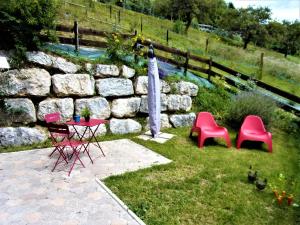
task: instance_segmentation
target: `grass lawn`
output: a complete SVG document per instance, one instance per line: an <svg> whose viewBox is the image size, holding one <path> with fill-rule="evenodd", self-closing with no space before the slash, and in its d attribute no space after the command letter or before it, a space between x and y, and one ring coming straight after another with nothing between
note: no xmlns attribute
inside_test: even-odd
<svg viewBox="0 0 300 225"><path fill-rule="evenodd" d="M257 191L254 185L247 182L247 174L250 163L258 173L260 178L267 178L269 182L278 184L278 173L283 173L289 180L298 181L295 185L287 181L284 188L288 193L292 192L295 196L295 200L299 203L300 199L299 173L300 165L299 148L300 142L299 138L279 132L273 132L274 154L267 153L265 144L262 151L258 145L247 146L239 151L235 148L227 149L222 141L208 143L202 151L197 148L197 138L188 138L189 128L166 130L171 133L176 134L176 137L164 144L140 140L133 137L133 140L172 160L171 164L151 168L125 174L121 176L111 177L105 180L106 185L115 193L148 225L205 224L247 224L251 225L272 224L290 225L295 223L298 213L298 221L300 214L295 207L287 207L286 201L282 206L278 205L270 187L263 191ZM231 133L232 141L234 141L235 133Z"/></svg>

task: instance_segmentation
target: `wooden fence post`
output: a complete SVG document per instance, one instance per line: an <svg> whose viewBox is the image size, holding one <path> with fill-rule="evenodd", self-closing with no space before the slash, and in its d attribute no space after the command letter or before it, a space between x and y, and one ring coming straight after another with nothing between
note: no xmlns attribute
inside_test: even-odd
<svg viewBox="0 0 300 225"><path fill-rule="evenodd" d="M143 31L143 20L141 16L141 25L140 30L141 28L141 34Z"/></svg>
<svg viewBox="0 0 300 225"><path fill-rule="evenodd" d="M210 57L209 62L208 76L208 81L212 80L211 79L212 63L212 57Z"/></svg>
<svg viewBox="0 0 300 225"><path fill-rule="evenodd" d="M167 30L166 37L167 45L169 45L169 30Z"/></svg>
<svg viewBox="0 0 300 225"><path fill-rule="evenodd" d="M110 4L109 8L110 12L110 20L112 17L112 6Z"/></svg>
<svg viewBox="0 0 300 225"><path fill-rule="evenodd" d="M121 19L121 11L119 9L118 14L118 21L120 25Z"/></svg>
<svg viewBox="0 0 300 225"><path fill-rule="evenodd" d="M264 53L261 53L260 62L259 75L258 79L261 80L263 76L263 65L264 57Z"/></svg>
<svg viewBox="0 0 300 225"><path fill-rule="evenodd" d="M184 66L184 72L185 76L186 76L188 68L190 53L189 49L186 53L186 60Z"/></svg>
<svg viewBox="0 0 300 225"><path fill-rule="evenodd" d="M205 53L209 52L208 51L209 39L207 38L206 40Z"/></svg>
<svg viewBox="0 0 300 225"><path fill-rule="evenodd" d="M78 27L78 23L75 19L74 24L74 29L73 27L74 33L74 39L75 51L78 52L79 48L79 38Z"/></svg>

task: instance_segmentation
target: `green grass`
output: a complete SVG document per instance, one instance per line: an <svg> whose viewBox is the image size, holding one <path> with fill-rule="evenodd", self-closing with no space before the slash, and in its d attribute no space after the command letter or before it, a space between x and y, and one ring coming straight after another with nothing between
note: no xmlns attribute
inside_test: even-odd
<svg viewBox="0 0 300 225"><path fill-rule="evenodd" d="M282 207L277 205L275 198L270 188L260 192L256 190L255 185L247 183L247 174L250 163L258 172L261 178L266 178L271 182L276 184L278 174L282 173L292 180L297 181L296 185L286 184L286 191L295 194L298 204L300 200L299 173L300 168L298 147L300 143L299 139L280 132L273 132L274 148L274 154L267 153L265 145L261 151L258 145L239 151L235 148L227 149L224 142L210 142L201 150L196 146L197 140L188 138L189 128L184 128L167 130L177 136L163 145L154 142L135 139L133 140L172 160L171 164L153 167L135 172L127 173L121 176L110 177L105 180L106 185L118 196L148 225L205 224L236 224L240 225L285 224L295 224L296 208L286 206L286 201ZM231 133L233 141L235 134Z"/></svg>
<svg viewBox="0 0 300 225"><path fill-rule="evenodd" d="M262 80L274 86L294 94L300 96L300 57L288 56L286 60L283 55L277 52L250 45L248 50L244 50L239 47L229 45L223 42L215 35L202 32L196 29L190 28L187 35L183 35L172 32L173 25L172 21L145 15L113 6L113 14L111 19L108 6L97 2L95 9L89 9L87 17L85 9L67 4L60 9L58 23L73 25L74 18L79 21L79 26L109 31L113 31L113 26L94 20L87 18L90 17L107 22L115 23L115 16L120 9L121 11L121 25L127 29L120 31L125 32L133 31L135 29L140 32L140 26L141 16L143 19L143 35L147 38L166 45L166 30L170 30L169 35L170 37L169 46L177 48L185 51L189 49L195 54L206 57L212 56L215 61L230 67L238 71L256 77L258 72L259 66L258 64L261 52L265 53L264 73ZM209 44L208 53L205 53L205 43L207 38L209 38ZM84 5L86 1L82 0L72 0L72 2L80 3ZM95 39L95 37L86 37L84 38Z"/></svg>

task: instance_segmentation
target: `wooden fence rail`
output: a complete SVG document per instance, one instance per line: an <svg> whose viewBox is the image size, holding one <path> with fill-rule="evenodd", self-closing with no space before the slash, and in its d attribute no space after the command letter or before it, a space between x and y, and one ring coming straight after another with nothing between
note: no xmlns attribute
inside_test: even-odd
<svg viewBox="0 0 300 225"><path fill-rule="evenodd" d="M81 28L79 25L78 30L78 32L81 34L85 35L89 35L101 37L105 37L110 34L112 34L112 32L101 31L87 28ZM74 27L67 26L63 25L57 25L56 27L56 31L58 31L72 33L74 32ZM121 37L128 38L133 37L136 35L133 33L123 33L119 35L123 36Z"/></svg>
<svg viewBox="0 0 300 225"><path fill-rule="evenodd" d="M239 78L246 81L250 79L254 81L257 86L267 90L273 93L283 97L300 104L300 97L287 92L256 79L254 79L249 76L234 70L216 62L211 59L203 58L178 49L162 45L158 43L154 43L148 40L146 40L142 43L147 46L151 44L157 49L161 51L169 53L193 60L198 62L203 63L207 66L208 69L197 66L189 64L191 62L185 63L180 63L173 59L159 55L156 56L163 61L179 66L185 67L185 69L189 69L203 73L208 74L208 79L211 76L218 76L223 77L230 84L235 86L237 84L234 80L215 71L215 69L219 70L228 74ZM102 37L106 37L110 33L108 32L79 27L78 30L79 33L85 35L90 35ZM100 41L95 41L84 39L80 39L80 44L90 46L106 48L108 43ZM73 27L66 26L62 25L57 25L56 30L64 32L74 32ZM74 39L71 38L59 37L60 42L68 44L74 44ZM136 32L132 34L127 33L121 34L124 38L129 38L135 36Z"/></svg>

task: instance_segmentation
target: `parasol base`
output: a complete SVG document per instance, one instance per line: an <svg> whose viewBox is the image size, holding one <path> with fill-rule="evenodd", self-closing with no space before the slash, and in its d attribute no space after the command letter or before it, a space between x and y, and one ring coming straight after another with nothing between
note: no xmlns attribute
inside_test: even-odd
<svg viewBox="0 0 300 225"><path fill-rule="evenodd" d="M176 135L160 132L155 136L157 137L153 137L151 131L147 131L146 133L138 136L138 138L144 140L149 141L147 140L158 142L156 143L160 143L162 144L171 139Z"/></svg>

